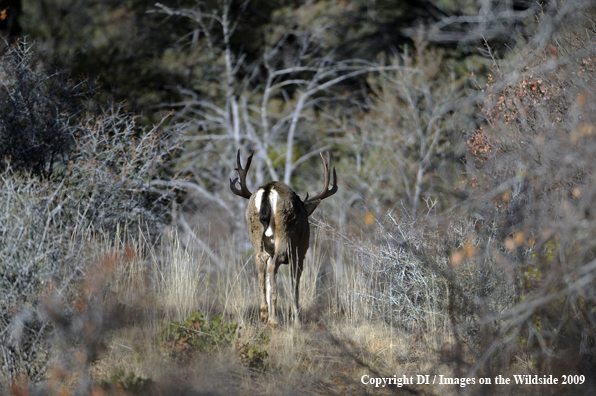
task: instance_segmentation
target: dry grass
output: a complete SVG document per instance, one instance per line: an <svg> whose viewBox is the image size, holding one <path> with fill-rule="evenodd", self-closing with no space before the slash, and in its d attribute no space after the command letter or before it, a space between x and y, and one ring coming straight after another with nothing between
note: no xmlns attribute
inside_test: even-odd
<svg viewBox="0 0 596 396"><path fill-rule="evenodd" d="M301 284L301 304L304 316L302 327L294 327L290 318L290 275L285 265L279 272L281 325L278 329L266 328L259 320L259 296L253 256L235 253L233 240L222 242L218 252L222 265L214 264L203 250L193 248L193 241L183 241L174 233L164 235L159 244L152 244L143 238L144 231L135 232L136 240L125 238L126 230L111 236L93 237L88 229L86 255L93 258L83 266L86 275L74 283L73 300L64 300L48 291L43 303L57 330L54 347L55 356L47 376L49 380L12 389L14 394L145 394L98 386L119 371L134 378L153 380L151 392L162 395L243 394L418 394L431 395L465 393L473 394L485 390L501 394L531 394L533 390L527 387L502 386L498 387L416 384L419 375L462 378L478 358L473 335L467 344L465 337L455 335L444 308L439 302L448 300L443 283L436 281L437 272L416 272L422 264L388 243L340 240L322 226L315 228ZM212 352L172 353L158 341L163 322L182 321L196 310L211 318L221 314L226 322L238 323L237 340ZM418 295L417 316L400 306L404 300L393 300L404 279L395 276L397 270L409 273L408 287ZM238 344L253 345L266 352L265 367L251 368L239 357ZM536 372L531 359L520 351L507 366L507 372L490 373L508 376ZM362 383L362 377L369 378L414 378L414 384L380 387ZM425 239L422 224L407 237L410 242L433 244L432 238ZM338 243L351 246L336 255ZM10 389L4 378L0 385Z"/></svg>
<svg viewBox="0 0 596 396"><path fill-rule="evenodd" d="M118 239L109 247L110 251L134 250L129 259L121 261L110 282L110 288L117 297L122 309L132 313L124 326L105 334L105 348L88 367L89 383L96 384L107 379L117 370L155 381L159 394L296 394L340 394L397 393L408 389L413 393L431 394L446 393L444 388L419 385L379 388L361 383L361 376L380 377L441 373L446 376L454 370L441 362L441 352L451 345L450 333L444 329L431 328L425 333L416 334L398 329L376 317L365 296L367 292L365 282L358 278L360 265L355 257L344 259L341 275L336 270L338 266L327 250L331 243L317 230L305 267L301 289L301 301L306 323L298 329L290 325L289 270L280 270L282 325L277 329L266 329L258 320L258 289L252 257L226 257L223 269L212 265L202 251L190 251L175 235L165 236L160 247L151 247L140 239L133 243ZM222 314L225 320L239 324L238 342L247 344L269 339L261 347L268 352L268 368L263 372L251 370L242 363L234 345L221 347L217 353L197 353L183 359L166 354L157 341L161 321L181 321L194 311L200 311L210 317ZM72 389L80 389L80 378L71 378ZM221 248L232 253L231 246Z"/></svg>
<svg viewBox="0 0 596 396"><path fill-rule="evenodd" d="M183 241L174 233L164 236L160 243L152 245L137 231L135 241L125 237L126 230L114 236L87 237L87 257L94 257L85 267L85 276L75 282L73 296L81 300L65 301L49 294L44 303L48 311L68 321L69 325L53 324L63 332L56 335L55 357L48 371L49 381L9 388L4 378L0 385L16 394L146 394L98 386L119 371L134 378L152 380L151 394L167 395L240 394L252 395L305 394L412 394L437 395L489 391L498 394L532 394L534 388L507 386L495 387L417 384L418 375L461 378L478 357L472 344L461 345L462 337L455 336L444 311L434 301L447 299L440 282L413 283L420 296L420 316L413 319L388 300L380 305L378 299L392 297L395 290L383 290L383 274L392 274L390 264L413 271L418 264L404 256L383 265L370 265L382 259L381 245L360 241L360 249L344 248L344 254L336 254L337 238L322 227L316 227L301 285L301 302L304 318L302 327L295 328L290 320L289 271L284 267L279 273L280 290L281 326L276 329L266 328L258 319L259 296L253 256L234 254L235 241L225 241L219 249L224 266L213 264L203 250L192 248L192 241ZM199 311L211 318L221 314L225 321L239 324L236 341L210 353L195 351L188 354L173 354L158 341L163 322L182 321L195 311ZM251 369L240 357L237 344L254 345L267 352L266 367ZM504 371L490 374L508 376L536 372L531 359L520 351ZM380 387L362 383L363 376L370 378L414 378L414 384ZM93 332L75 332L77 323ZM74 306L70 314L62 314L64 305ZM374 260L362 252L375 252L378 256ZM371 278L370 270L380 272ZM389 248L387 255L397 254ZM417 241L413 233L409 241Z"/></svg>

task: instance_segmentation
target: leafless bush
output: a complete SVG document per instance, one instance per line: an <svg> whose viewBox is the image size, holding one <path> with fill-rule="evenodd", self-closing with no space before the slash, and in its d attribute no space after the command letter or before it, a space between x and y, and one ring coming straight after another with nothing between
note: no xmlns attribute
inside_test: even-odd
<svg viewBox="0 0 596 396"><path fill-rule="evenodd" d="M423 216L398 218L393 215L388 215L385 222L377 225L377 233L370 249L360 251L362 263L357 270L357 278L363 281L364 289L357 298L364 298L371 309L371 317L381 319L399 329L418 334L431 332L435 334L449 334L453 331L459 331L459 324L467 325L460 335L470 350L477 354L480 342L477 336L480 322L487 311L498 312L513 306L515 301L515 289L502 268L476 262L479 243L475 231L476 221L448 218L434 214Z"/></svg>
<svg viewBox="0 0 596 396"><path fill-rule="evenodd" d="M15 179L10 171L2 173L0 192L3 204L0 219L1 234L0 241L0 302L0 320L2 324L0 334L0 367L10 380L23 373L33 380L37 380L45 374L49 355L45 338L49 330L48 324L41 320L36 305L37 298L36 294L47 286L47 282L56 277L58 289L63 290L76 273L76 267L73 263L77 257L77 249L66 249L70 244L69 235L61 232L57 219L55 200L56 195L49 183L34 179L26 180Z"/></svg>
<svg viewBox="0 0 596 396"><path fill-rule="evenodd" d="M77 143L77 147L72 159L63 171L67 181L64 198L61 204L65 215L73 222L80 216L98 228L113 232L118 224L144 223L156 229L169 221L168 205L175 196L173 191L164 180L169 181L176 179L176 175L168 175L163 166L164 162L172 156L178 148L178 128L167 131L159 124L147 129L137 125L135 115L129 114L124 110L122 105L113 105L100 114L86 116L72 131Z"/></svg>
<svg viewBox="0 0 596 396"><path fill-rule="evenodd" d="M28 285L33 292L10 307L18 313L4 316L6 328L1 345L2 351L1 367L13 394L68 394L72 391L85 394L103 389L98 381L93 382L90 377L91 366L105 349L113 331L139 317L138 310L145 307L146 302L142 298L147 290L146 277L137 247L130 243L125 243L125 234L108 236L88 232L85 251L77 248L82 241L79 235L73 235L71 240L69 262L61 262L59 268L51 268L47 265L34 272ZM48 276L40 270L51 271L53 276ZM18 287L23 287L22 270L20 274L21 281ZM61 271L64 277L59 277Z"/></svg>
<svg viewBox="0 0 596 396"><path fill-rule="evenodd" d="M28 171L39 177L49 178L53 173L54 165L59 162L66 162L70 156L74 143L68 127L69 122L82 108L82 97L91 91L85 82L76 83L63 72L50 70L43 66L36 50L35 43L25 39L17 41L14 45L9 45L6 40L1 43L0 70L0 159L10 159L12 169Z"/></svg>
<svg viewBox="0 0 596 396"><path fill-rule="evenodd" d="M593 159L595 130L593 85L595 81L594 23L589 14L584 14L586 3L566 3L545 16L545 25L535 25L538 36L526 46L508 54L507 60L499 60L487 42L485 48L495 66L487 84L471 97L482 98L481 111L485 121L472 128L468 136L466 169L461 183L450 182L448 187L470 198L449 210L411 218L398 210L377 228L381 230L364 263L362 276L370 286L367 297L378 315L404 329L425 329L434 317L454 335L454 343L444 347L444 359L454 363L462 375L491 375L511 368L514 355L531 373L562 374L583 374L588 378L594 367L594 275L594 163ZM582 23L560 31L549 29L573 18ZM380 117L376 118L380 127L387 123ZM588 383L584 389L593 389L594 383ZM434 291L429 285L439 280Z"/></svg>
<svg viewBox="0 0 596 396"><path fill-rule="evenodd" d="M42 317L51 329L51 335L45 339L50 340L53 371L59 371L72 382L76 379L78 391L87 392L92 386L89 376L90 365L95 361L104 349L112 331L121 327L133 317L140 298L144 295L143 273L136 273L141 278L134 279L137 283L121 278L126 274L135 273L134 269L139 263L138 251L132 244L120 246L103 246L113 251L109 253L99 252L92 263L85 268L85 277L79 277L69 285L67 294L52 287L46 290L40 302L39 307ZM117 283L125 283L128 288L134 288L134 299L126 298L126 291L116 288Z"/></svg>
<svg viewBox="0 0 596 396"><path fill-rule="evenodd" d="M51 319L41 304L45 294L54 294L69 303L70 310L63 314L67 317L73 312L74 286L84 277L95 278L88 271L88 262L94 260L98 253L93 247L101 233L95 230L89 218L85 218L79 206L71 206L74 200L69 200L75 193L84 194L73 185L67 185L66 178L59 184L14 173L9 169L0 175L0 194L3 204L0 216L0 369L10 382L23 375L34 382L44 378L55 353L52 335L62 322ZM63 336L62 341L66 342L73 337Z"/></svg>
<svg viewBox="0 0 596 396"><path fill-rule="evenodd" d="M23 42L9 49L2 61L4 99L12 106L0 115L3 121L0 132L11 141L27 146L22 150L3 146L3 166L0 172L0 234L0 369L11 381L23 374L35 382L45 375L52 353L48 335L57 328L41 311L39 301L50 286L66 299L71 295L73 283L86 275L86 262L94 256L86 248L90 237L104 232L113 236L128 225L133 233L142 224L149 230L148 238L154 237L168 220L168 204L175 196L170 188L163 188L160 179L171 179L161 165L176 149L175 128L166 133L160 124L146 130L136 124L136 117L125 112L122 105L108 105L105 111L95 114L91 111L82 116L50 113L70 104L59 101L73 98L53 95L52 90L70 90L71 86L53 87L63 81L57 76L48 77L41 63L30 64L35 57L34 47ZM32 98L25 96L26 86L30 86ZM38 131L52 135L46 140ZM29 146L34 151L25 155ZM26 78L26 84L18 78Z"/></svg>
<svg viewBox="0 0 596 396"><path fill-rule="evenodd" d="M472 112L472 107L464 95L463 86L464 79L457 76L454 70L443 57L442 50L430 48L424 43L418 43L413 49L405 48L403 53L397 54L385 61L394 67L389 70L381 70L368 76L367 82L371 92L365 102L365 111L347 126L345 135L337 140L356 157L355 169L344 176L352 186L360 186L367 208L377 215L396 208L409 210L412 216L424 211L423 200L435 200L436 211L454 204L453 190L450 184L457 178L464 150L461 128L468 123Z"/></svg>
<svg viewBox="0 0 596 396"><path fill-rule="evenodd" d="M437 270L446 268L446 262L428 263L418 254L429 248L430 242L423 223L410 219L405 221L389 216L390 223L383 227L379 226L376 246L372 251L375 255L369 255L358 272L365 285L366 294L358 297L366 299L373 313L372 317L379 317L399 329L415 332L435 331L445 327L446 317L446 283Z"/></svg>

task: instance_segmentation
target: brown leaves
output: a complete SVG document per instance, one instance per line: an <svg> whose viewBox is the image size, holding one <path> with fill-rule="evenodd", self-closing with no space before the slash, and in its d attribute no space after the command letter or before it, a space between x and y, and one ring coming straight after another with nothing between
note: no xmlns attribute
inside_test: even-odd
<svg viewBox="0 0 596 396"><path fill-rule="evenodd" d="M466 143L466 147L469 152L483 160L489 155L498 152L498 141L492 138L484 132L483 127L481 127L475 131L468 141Z"/></svg>
<svg viewBox="0 0 596 396"><path fill-rule="evenodd" d="M373 214L369 211L368 211L364 214L363 218L364 222L367 226L370 226L374 224L375 223L375 219Z"/></svg>

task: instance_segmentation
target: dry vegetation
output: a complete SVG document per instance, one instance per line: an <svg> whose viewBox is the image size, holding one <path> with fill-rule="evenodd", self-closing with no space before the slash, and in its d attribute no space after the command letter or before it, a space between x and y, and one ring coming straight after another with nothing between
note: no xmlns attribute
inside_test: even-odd
<svg viewBox="0 0 596 396"><path fill-rule="evenodd" d="M51 288L43 288L41 300L44 315L48 315L55 329L51 345L56 355L48 364L48 382L38 386L36 392L55 394L72 391L112 394L122 387L132 394L172 394L179 391L185 394L271 394L360 393L367 391L360 382L361 375L392 376L439 370L445 374L453 370L441 363L439 351L450 343L451 336L447 324L432 311L415 318L402 317L403 322L419 328L422 321L429 334L407 331L377 318L383 304L372 303L371 286L356 266L339 273L325 273L322 262L329 260L328 272L336 266L322 246L325 242L317 229L314 244L303 278L302 296L305 324L300 328L294 328L289 319L291 309L289 299L282 299L283 324L279 330L266 329L259 323L256 276L251 258L225 257L226 268L210 268L207 258L186 251L175 237L164 241L158 252L142 241L118 242L114 245L98 242L95 252L110 251L100 255L87 267L87 277L74 282L73 312L64 311L68 303ZM211 319L221 314L225 322L238 324L232 343L223 342L212 349L190 346L190 341L162 342L159 336L167 324L183 321L194 311L199 311ZM439 290L432 284L418 289L430 309ZM27 381L17 376L11 388L15 394L25 392ZM286 294L290 283L288 271L281 271L282 296ZM134 373L131 382L124 379L130 373ZM113 380L117 385L100 386ZM355 261L372 259L354 256ZM263 359L253 357L265 351ZM231 252L230 245L221 248Z"/></svg>
<svg viewBox="0 0 596 396"><path fill-rule="evenodd" d="M5 47L0 63L0 140L7 151L0 173L0 393L19 395L418 394L593 394L596 365L596 162L596 31L591 4L563 2L560 8L545 9L536 24L526 23L536 31L526 44L499 55L485 42L484 52L493 67L485 82L456 76L439 52L421 40L414 49L378 63L341 62L319 57L284 57L293 67L274 64L275 45L261 62L269 77L260 84L233 80L240 66L225 62L227 51L218 53L220 76L214 97L189 94L171 118L148 129L137 125L137 118L117 105L98 106L91 91L58 71L48 72L27 40ZM332 151L341 190L318 209L301 285L302 327L291 325L290 273L284 265L279 273L281 326L275 330L260 324L254 255L245 232L241 205L227 189L236 149L256 148L254 186L274 175L291 183L304 166L304 180L294 182L299 187L316 185L309 178L310 162L323 147ZM363 75L370 91L352 96L338 94L345 81ZM515 385L514 375L556 376L559 385ZM420 374L476 381L466 386L416 383ZM414 385L377 387L363 383L364 378L414 378ZM322 140L307 128L310 121L328 132ZM582 384L560 385L565 374ZM182 13L161 6L157 11L170 16ZM511 379L509 385L494 384L497 376ZM216 21L226 28L234 24L223 16ZM205 14L183 14L201 21ZM314 41L304 40L303 55Z"/></svg>

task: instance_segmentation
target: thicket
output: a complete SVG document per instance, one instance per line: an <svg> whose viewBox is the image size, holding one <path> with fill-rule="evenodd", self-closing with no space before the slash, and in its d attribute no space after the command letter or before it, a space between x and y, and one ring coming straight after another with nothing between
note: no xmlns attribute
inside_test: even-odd
<svg viewBox="0 0 596 396"><path fill-rule="evenodd" d="M477 216L477 266L490 275L496 267L507 276L511 289L511 300L506 309L488 309L489 304L485 304L484 316L495 321L494 333L484 340L477 367L498 355L505 365L514 353L523 350L539 372L558 372L563 369L584 374L593 372L595 365L594 302L594 223L595 172L593 158L594 148L594 97L592 93L596 78L594 63L596 37L590 19L584 19L585 24L562 32L537 49L527 49L516 54L509 65L496 61L485 89L487 97L480 107L487 123L473 132L468 143L470 155L466 172L469 191L478 194L466 204L466 211ZM483 293L495 290L487 285L491 277L479 284L485 287ZM481 329L489 323L485 318Z"/></svg>
<svg viewBox="0 0 596 396"><path fill-rule="evenodd" d="M382 249L387 264L374 268L386 274L374 283L372 295L392 305L394 316L387 318L402 326L420 322L407 311L406 320L401 319L412 298L405 302L394 290L419 290L420 281L413 282L408 266L417 262L434 275L423 278L431 281L436 275L445 286L422 289L438 291L442 298L425 297L419 311L428 306L436 310L442 323L455 330L456 344L443 355L466 375L477 373L489 376L509 370L519 361L533 373L555 375L569 373L584 375L587 381L581 391L588 395L596 384L589 378L595 367L594 262L594 149L594 66L595 36L590 19L581 19L586 24L560 32L537 48L530 46L494 63L487 83L479 87L486 95L479 104L485 122L469 132L465 177L454 188L469 196L459 208L412 222L389 222L386 248ZM386 318L387 307L379 307L378 312ZM467 351L474 357L468 361L461 360ZM409 275L408 282L395 277Z"/></svg>
<svg viewBox="0 0 596 396"><path fill-rule="evenodd" d="M367 295L379 316L399 327L414 328L421 332L438 325L452 329L456 341L442 355L464 375L493 376L511 369L518 360L532 373L556 375L570 373L586 376L583 392L588 395L596 385L590 378L596 363L594 271L596 225L594 215L596 180L593 157L595 146L594 99L596 38L590 13L583 16L572 14L578 23L548 36L545 30L552 32L549 19L542 20L544 30L537 30L535 41L499 60L487 42L486 53L494 63L486 84L479 85L479 109L484 121L468 131L465 167L458 184L451 181L451 188L467 198L448 211L440 211L427 201L427 212L414 217L398 212L381 221L377 238L379 248L367 256L362 276L369 286Z"/></svg>
<svg viewBox="0 0 596 396"><path fill-rule="evenodd" d="M132 234L141 227L146 227L145 237L151 239L168 221L168 203L175 196L170 190L153 186L152 182L165 176L162 165L176 148L175 131L164 131L159 125L145 129L136 125L136 116L126 113L122 105L106 103L105 108L89 106L82 94L86 81L76 83L63 73L47 68L41 61L34 44L23 39L11 46L5 43L0 58L0 96L2 103L0 118L1 161L0 180L0 369L11 380L24 373L33 380L43 378L52 355L50 345L55 325L39 302L52 290L65 297L66 311L72 310L73 283L86 275L87 260L93 260L92 241L103 233L115 234L119 230L130 228Z"/></svg>
<svg viewBox="0 0 596 396"><path fill-rule="evenodd" d="M3 81L0 92L0 157L3 161L1 170L5 170L9 161L13 170L29 172L37 177L46 179L52 176L55 165L67 163L73 147L73 141L68 130L69 120L77 117L83 106L82 97L87 94L92 95L91 89L86 89L85 84L76 83L64 72L43 68L38 71L41 61L38 53L32 49L33 43L25 39L19 42L18 47L10 47L5 41L2 46L3 55L2 59Z"/></svg>

